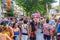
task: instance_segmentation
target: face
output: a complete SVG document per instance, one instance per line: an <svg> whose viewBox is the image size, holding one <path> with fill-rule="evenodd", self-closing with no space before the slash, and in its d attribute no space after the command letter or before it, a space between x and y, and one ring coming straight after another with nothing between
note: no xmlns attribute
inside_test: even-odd
<svg viewBox="0 0 60 40"><path fill-rule="evenodd" d="M12 21L15 21L15 18L13 18Z"/></svg>
<svg viewBox="0 0 60 40"><path fill-rule="evenodd" d="M38 22L39 20L39 18L37 17L35 17L33 18L34 22Z"/></svg>
<svg viewBox="0 0 60 40"><path fill-rule="evenodd" d="M14 26L14 27L18 27L18 23L17 22Z"/></svg>
<svg viewBox="0 0 60 40"><path fill-rule="evenodd" d="M21 20L21 24L24 24L23 20L22 22Z"/></svg>
<svg viewBox="0 0 60 40"><path fill-rule="evenodd" d="M22 24L20 21L19 23L20 27Z"/></svg>
<svg viewBox="0 0 60 40"><path fill-rule="evenodd" d="M43 18L41 18L41 22L44 23L45 21L45 19Z"/></svg>
<svg viewBox="0 0 60 40"><path fill-rule="evenodd" d="M2 25L2 30L6 30L7 28L7 27Z"/></svg>

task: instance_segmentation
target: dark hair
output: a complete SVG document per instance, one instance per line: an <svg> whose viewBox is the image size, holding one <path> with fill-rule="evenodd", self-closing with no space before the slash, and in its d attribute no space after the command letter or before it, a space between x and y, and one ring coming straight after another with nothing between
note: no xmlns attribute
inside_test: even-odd
<svg viewBox="0 0 60 40"><path fill-rule="evenodd" d="M13 23L12 28L14 28L16 23L17 22Z"/></svg>
<svg viewBox="0 0 60 40"><path fill-rule="evenodd" d="M0 28L0 32L2 32L3 31L1 26Z"/></svg>
<svg viewBox="0 0 60 40"><path fill-rule="evenodd" d="M6 24L3 20L1 23L1 25L6 26Z"/></svg>
<svg viewBox="0 0 60 40"><path fill-rule="evenodd" d="M35 24L33 20L30 24L32 29L32 33L33 32L35 31Z"/></svg>
<svg viewBox="0 0 60 40"><path fill-rule="evenodd" d="M18 21L22 21L24 19L22 18Z"/></svg>
<svg viewBox="0 0 60 40"><path fill-rule="evenodd" d="M49 23L49 20L47 18L46 23Z"/></svg>
<svg viewBox="0 0 60 40"><path fill-rule="evenodd" d="M12 20L12 18L9 19Z"/></svg>
<svg viewBox="0 0 60 40"><path fill-rule="evenodd" d="M27 20L24 20L24 24L27 24Z"/></svg>

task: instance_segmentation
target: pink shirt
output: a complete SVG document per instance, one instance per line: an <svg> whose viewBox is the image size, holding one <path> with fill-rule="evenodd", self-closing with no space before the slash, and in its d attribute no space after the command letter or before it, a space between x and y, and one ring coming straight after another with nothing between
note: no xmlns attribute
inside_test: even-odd
<svg viewBox="0 0 60 40"><path fill-rule="evenodd" d="M50 31L53 36L53 32L54 32L56 27L54 26L56 25L50 25Z"/></svg>
<svg viewBox="0 0 60 40"><path fill-rule="evenodd" d="M45 23L44 25L43 23L43 33L47 35L50 35L50 29L49 24Z"/></svg>

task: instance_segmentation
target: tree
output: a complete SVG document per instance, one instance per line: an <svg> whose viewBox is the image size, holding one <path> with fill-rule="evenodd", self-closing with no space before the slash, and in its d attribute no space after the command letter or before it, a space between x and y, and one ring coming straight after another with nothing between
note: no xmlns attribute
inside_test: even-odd
<svg viewBox="0 0 60 40"><path fill-rule="evenodd" d="M3 0L0 0L0 5L2 1Z"/></svg>
<svg viewBox="0 0 60 40"><path fill-rule="evenodd" d="M59 12L60 6L56 6L55 9L59 14Z"/></svg>
<svg viewBox="0 0 60 40"><path fill-rule="evenodd" d="M50 4L54 2L54 0L17 0L15 1L18 6L24 8L22 9L26 12L27 16L29 12L30 14L36 12L38 12L42 14L45 14L47 11L48 10L47 7L49 8L50 5L51 8L51 5ZM47 6L46 7L46 5L47 5ZM47 9L47 10L46 11L46 9Z"/></svg>
<svg viewBox="0 0 60 40"><path fill-rule="evenodd" d="M12 17L13 15L14 17L13 10L14 12L13 8L9 8L7 11L6 16Z"/></svg>
<svg viewBox="0 0 60 40"><path fill-rule="evenodd" d="M57 1L53 0L44 0L43 2L46 6L46 10L48 14L48 9L52 6L50 4Z"/></svg>

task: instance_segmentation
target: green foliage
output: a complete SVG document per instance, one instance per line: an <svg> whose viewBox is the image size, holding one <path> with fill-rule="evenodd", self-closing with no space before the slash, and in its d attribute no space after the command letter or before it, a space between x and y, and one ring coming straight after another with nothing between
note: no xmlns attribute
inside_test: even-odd
<svg viewBox="0 0 60 40"><path fill-rule="evenodd" d="M59 6L57 6L55 7L55 8L58 13L60 8Z"/></svg>
<svg viewBox="0 0 60 40"><path fill-rule="evenodd" d="M6 16L10 16L8 17L14 16L13 11L14 11L13 8L11 8L7 10Z"/></svg>
<svg viewBox="0 0 60 40"><path fill-rule="evenodd" d="M55 1L53 0L15 0L17 5L20 7L24 8L23 9L27 14L27 16L29 12L30 14L33 13L38 12L42 14L45 14L46 12L46 3L48 3L49 9L51 5L49 5Z"/></svg>
<svg viewBox="0 0 60 40"><path fill-rule="evenodd" d="M3 0L0 0L0 5L1 3L1 1Z"/></svg>

